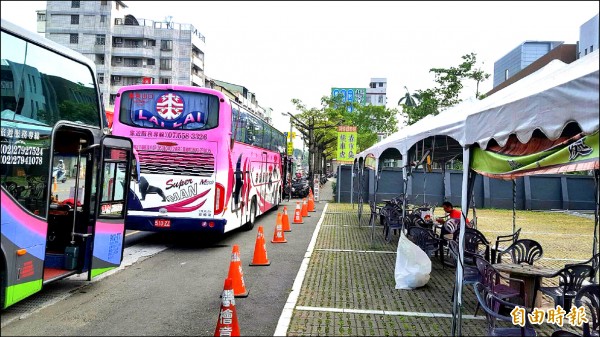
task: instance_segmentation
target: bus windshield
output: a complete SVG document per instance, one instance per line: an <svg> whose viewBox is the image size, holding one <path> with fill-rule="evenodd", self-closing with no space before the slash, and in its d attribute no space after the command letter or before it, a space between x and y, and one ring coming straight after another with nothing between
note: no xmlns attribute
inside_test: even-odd
<svg viewBox="0 0 600 337"><path fill-rule="evenodd" d="M98 110L98 98L94 75L89 68L82 64L59 55L49 50L23 40L3 31L1 35L1 79L3 87L0 105L3 120L13 120L27 124L49 127L45 130L49 130L60 120L69 120L93 126L101 127L101 115Z"/></svg>
<svg viewBox="0 0 600 337"><path fill-rule="evenodd" d="M204 93L166 90L138 90L123 92L120 102L119 117L122 124L138 127L160 129L199 130L208 130L218 127L219 111L219 101L218 97Z"/></svg>

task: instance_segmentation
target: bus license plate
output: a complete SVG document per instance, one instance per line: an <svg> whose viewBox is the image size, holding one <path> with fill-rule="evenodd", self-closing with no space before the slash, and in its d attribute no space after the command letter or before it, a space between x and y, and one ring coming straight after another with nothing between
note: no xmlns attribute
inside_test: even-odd
<svg viewBox="0 0 600 337"><path fill-rule="evenodd" d="M170 224L170 219L155 219L155 221L154 226L157 227L166 228L170 227L171 223Z"/></svg>

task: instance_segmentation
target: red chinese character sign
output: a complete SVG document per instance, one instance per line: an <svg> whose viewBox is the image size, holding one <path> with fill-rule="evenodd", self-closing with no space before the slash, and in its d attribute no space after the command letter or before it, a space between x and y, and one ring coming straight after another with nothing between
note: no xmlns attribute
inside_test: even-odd
<svg viewBox="0 0 600 337"><path fill-rule="evenodd" d="M339 126L337 131L337 158L336 158L338 162L344 162L353 163L355 155L358 151L357 144L357 126Z"/></svg>

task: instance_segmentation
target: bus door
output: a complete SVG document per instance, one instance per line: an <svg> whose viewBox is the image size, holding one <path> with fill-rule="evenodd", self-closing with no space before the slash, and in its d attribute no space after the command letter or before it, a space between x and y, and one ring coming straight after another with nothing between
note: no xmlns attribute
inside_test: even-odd
<svg viewBox="0 0 600 337"><path fill-rule="evenodd" d="M52 166L49 186L51 195L49 199L48 214L48 225L43 280L44 284L77 273L83 272L86 268L86 257L89 250L93 224L91 206L93 192L91 188L95 180L93 172L95 160L93 154L99 146L94 144L94 138L88 129L66 124L56 125L52 138Z"/></svg>
<svg viewBox="0 0 600 337"><path fill-rule="evenodd" d="M133 147L130 139L116 136L104 136L101 143L100 152L99 178L97 182L96 195L97 200L95 212L96 218L93 233L93 240L91 261L88 276L88 280L120 265L123 257L125 229L124 221L127 209L127 199L131 177L131 165L133 158Z"/></svg>

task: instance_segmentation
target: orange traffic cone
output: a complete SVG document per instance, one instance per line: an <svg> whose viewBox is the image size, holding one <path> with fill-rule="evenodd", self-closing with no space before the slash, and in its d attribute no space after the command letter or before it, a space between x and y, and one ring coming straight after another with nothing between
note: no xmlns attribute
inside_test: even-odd
<svg viewBox="0 0 600 337"><path fill-rule="evenodd" d="M285 239L284 232L282 226L282 220L281 222L282 217L280 212L278 212L277 215L276 224L273 239L270 241L273 243L287 243L287 240Z"/></svg>
<svg viewBox="0 0 600 337"><path fill-rule="evenodd" d="M314 197L312 191L313 190L309 188L308 203L308 212L316 212L315 210Z"/></svg>
<svg viewBox="0 0 600 337"><path fill-rule="evenodd" d="M233 283L232 278L226 278L222 295L221 305L216 328L215 331L214 336L240 336L239 326L238 322L232 283Z"/></svg>
<svg viewBox="0 0 600 337"><path fill-rule="evenodd" d="M296 224L303 224L302 212L301 209L300 202L297 202L296 208L294 214L293 223Z"/></svg>
<svg viewBox="0 0 600 337"><path fill-rule="evenodd" d="M256 241L255 245L254 256L250 266L270 266L270 261L268 260L266 247L263 230L263 226L259 226L258 229Z"/></svg>
<svg viewBox="0 0 600 337"><path fill-rule="evenodd" d="M239 246L236 244L233 246L230 266L229 269L228 278L231 278L235 297L248 297L248 292L245 286L245 283L243 278L243 274L239 249Z"/></svg>
<svg viewBox="0 0 600 337"><path fill-rule="evenodd" d="M306 198L303 198L302 201L302 206L301 211L302 217L309 217L308 210L308 206Z"/></svg>
<svg viewBox="0 0 600 337"><path fill-rule="evenodd" d="M287 212L287 208L285 205L283 209L282 220L282 228L284 232L290 232L291 230L289 219Z"/></svg>

